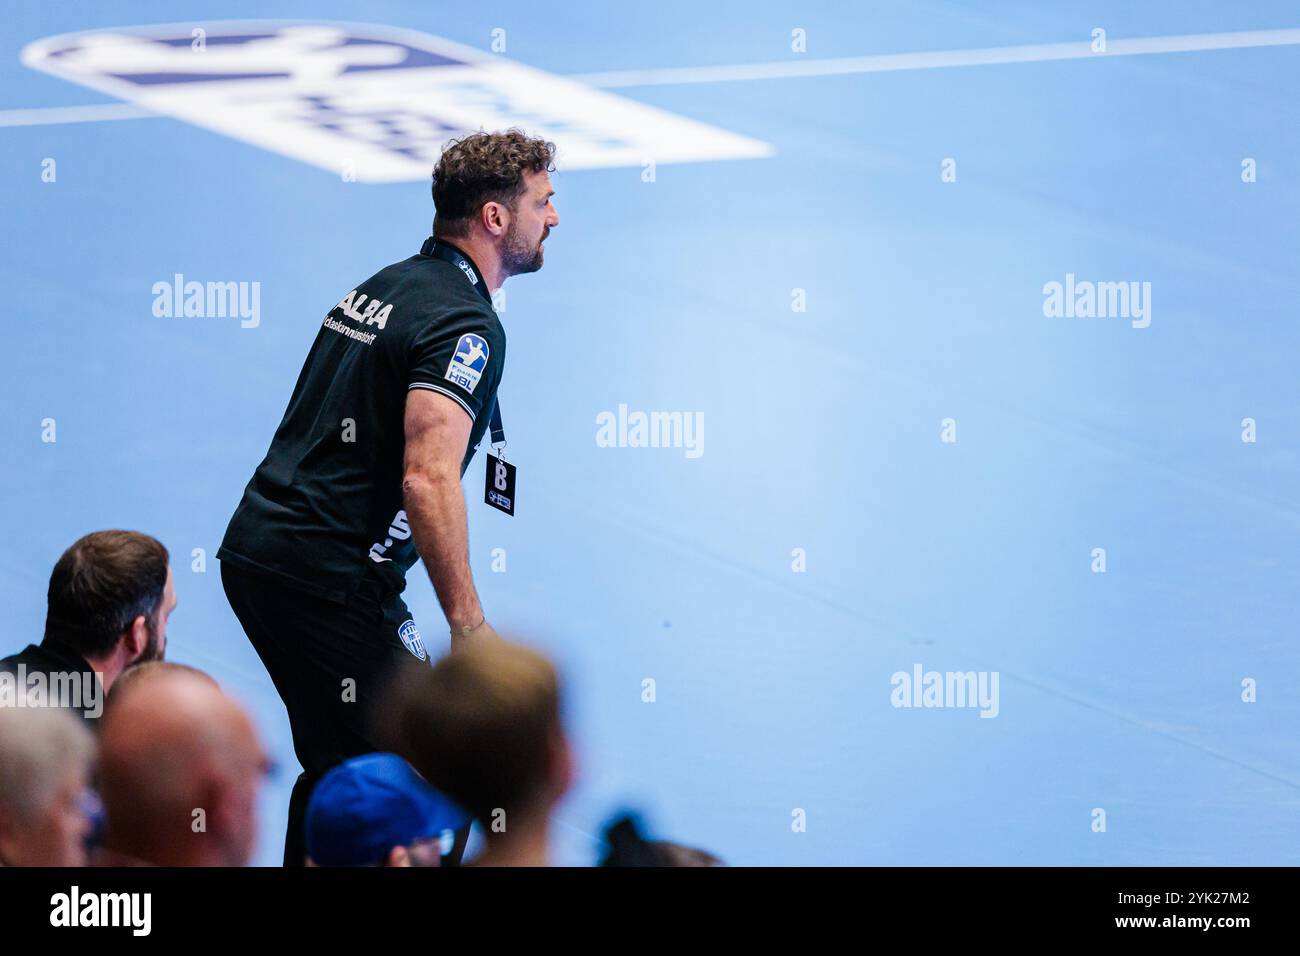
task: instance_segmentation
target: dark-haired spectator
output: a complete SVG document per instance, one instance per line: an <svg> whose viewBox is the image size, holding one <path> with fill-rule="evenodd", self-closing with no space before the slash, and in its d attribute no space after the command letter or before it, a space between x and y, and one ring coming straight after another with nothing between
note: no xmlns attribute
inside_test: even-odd
<svg viewBox="0 0 1300 956"><path fill-rule="evenodd" d="M28 645L24 650L0 661L0 668L17 678L27 691L47 697L46 703L71 709L90 719L101 716L105 695L125 669L140 662L164 658L167 622L177 603L167 549L153 537L133 531L109 530L87 534L66 550L56 563L49 581L45 629L41 643Z"/></svg>
<svg viewBox="0 0 1300 956"><path fill-rule="evenodd" d="M374 753L351 759L329 771L318 784L308 804L306 820L307 865L338 867L389 866L393 867L440 866L444 839L470 823L467 814L427 784L403 758L391 753Z"/></svg>
<svg viewBox="0 0 1300 956"><path fill-rule="evenodd" d="M0 866L81 866L85 864L85 840L91 829L86 794L94 758L94 738L81 722L64 710L47 706L0 706Z"/></svg>
<svg viewBox="0 0 1300 956"><path fill-rule="evenodd" d="M102 852L96 863L105 866L154 865L167 866L241 866L249 861L256 839L256 797L270 765L247 714L207 676L169 668L124 687L104 717L101 729L100 793L106 816Z"/></svg>
<svg viewBox="0 0 1300 956"><path fill-rule="evenodd" d="M484 828L485 850L473 863L486 866L540 866L548 864L552 811L570 787L574 774L572 754L561 720L559 679L553 666L543 655L515 644L496 640L472 645L441 659L433 668L410 668L399 684L390 732L395 746L432 786L466 809Z"/></svg>

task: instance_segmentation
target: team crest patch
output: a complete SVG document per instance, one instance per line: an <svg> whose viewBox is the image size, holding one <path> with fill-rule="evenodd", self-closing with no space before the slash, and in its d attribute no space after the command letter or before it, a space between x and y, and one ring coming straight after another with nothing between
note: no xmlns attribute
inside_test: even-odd
<svg viewBox="0 0 1300 956"><path fill-rule="evenodd" d="M461 336L444 378L472 393L479 382L488 360L489 348L485 339L477 335L467 333Z"/></svg>
<svg viewBox="0 0 1300 956"><path fill-rule="evenodd" d="M325 169L349 182L426 181L447 139L465 132L523 127L533 135L560 142L565 169L642 166L648 156L660 163L755 158L771 154L768 144L491 53L417 31L373 24L268 20L203 22L103 28L39 39L22 50L22 61L28 66L145 108Z"/></svg>
<svg viewBox="0 0 1300 956"><path fill-rule="evenodd" d="M422 661L427 661L427 654L418 628L411 618L399 625L398 634L407 649Z"/></svg>

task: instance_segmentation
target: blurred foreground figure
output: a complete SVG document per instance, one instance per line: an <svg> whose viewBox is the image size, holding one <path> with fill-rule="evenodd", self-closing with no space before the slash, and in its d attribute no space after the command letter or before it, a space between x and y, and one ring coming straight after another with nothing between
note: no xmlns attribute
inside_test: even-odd
<svg viewBox="0 0 1300 956"><path fill-rule="evenodd" d="M667 841L649 839L642 834L640 821L633 815L629 814L620 817L607 827L604 836L609 849L599 865L603 867L711 867L725 865L718 857L706 851Z"/></svg>
<svg viewBox="0 0 1300 956"><path fill-rule="evenodd" d="M86 861L85 841L92 827L86 811L86 794L94 758L94 737L76 717L61 708L35 706L0 706L0 866L84 866Z"/></svg>
<svg viewBox="0 0 1300 956"><path fill-rule="evenodd" d="M219 686L213 677L201 669L178 662L159 660L154 660L134 665L127 669L114 684L107 698L105 706L106 712L114 708L115 703L127 697L136 684L146 682L168 674L185 674L192 675L204 681L214 688L220 690Z"/></svg>
<svg viewBox="0 0 1300 956"><path fill-rule="evenodd" d="M307 865L315 866L390 866L394 867L439 866L444 840L450 844L454 832L469 825L469 816L428 785L403 758L391 753L376 753L350 759L327 773L315 789L308 806L306 820Z"/></svg>
<svg viewBox="0 0 1300 956"><path fill-rule="evenodd" d="M401 680L391 724L395 750L404 755L432 786L466 809L483 827L487 847L473 864L487 866L543 866L548 864L552 812L573 781L573 759L560 716L560 685L555 669L545 657L530 649L500 640L473 645L441 659L433 668L413 667Z"/></svg>
<svg viewBox="0 0 1300 956"><path fill-rule="evenodd" d="M249 862L256 836L255 805L258 791L269 765L248 716L238 704L219 690L210 678L181 669L162 669L120 689L102 723L100 790L107 819L99 865L240 866Z"/></svg>

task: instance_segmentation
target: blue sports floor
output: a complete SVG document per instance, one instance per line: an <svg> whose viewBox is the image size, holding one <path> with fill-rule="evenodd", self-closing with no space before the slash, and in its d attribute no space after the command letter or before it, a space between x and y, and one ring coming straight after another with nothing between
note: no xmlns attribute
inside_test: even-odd
<svg viewBox="0 0 1300 956"><path fill-rule="evenodd" d="M649 183L638 165L565 171L555 174L560 219L542 271L507 283L509 356L500 395L521 492L513 520L483 506L481 456L466 474L475 578L496 628L547 650L562 664L581 781L560 810L559 860L593 862L600 825L620 806L641 807L656 834L711 849L733 864L1293 864L1300 861L1299 497L1300 46L1288 44L1157 54L620 86L610 92L769 144L768 158L661 164ZM340 19L407 27L486 50L494 27L507 29L509 58L558 75L730 65L1088 41L1095 27L1114 39L1300 28L1300 5L1274 2L790 4L539 4L158 2L6 3L0 35L0 280L6 308L0 573L7 652L40 636L48 572L64 547L89 530L120 526L152 532L172 550L179 599L168 656L206 669L250 707L284 772L265 792L258 864L277 864L294 761L282 706L223 598L215 553L231 510L270 439L323 314L363 277L419 249L433 212L425 182L361 183L173 118L19 124L13 111L107 103L113 98L23 66L20 50L51 34L206 17ZM151 286L174 276L261 283L261 322L154 317ZM704 450L598 447L596 416L619 408L702 412ZM1045 316L1043 286L1065 278L1150 283L1149 322ZM893 707L891 676L914 669L999 674L998 710ZM445 650L444 626L425 574L416 568L406 595L427 642ZM806 30L807 53L791 52L793 29ZM57 181L42 182L44 159L57 160Z"/></svg>

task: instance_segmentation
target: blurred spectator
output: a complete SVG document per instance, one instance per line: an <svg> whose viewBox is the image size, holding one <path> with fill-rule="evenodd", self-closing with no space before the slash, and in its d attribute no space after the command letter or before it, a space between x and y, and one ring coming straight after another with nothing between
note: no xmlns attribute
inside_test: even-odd
<svg viewBox="0 0 1300 956"><path fill-rule="evenodd" d="M432 785L468 811L484 828L485 850L473 863L486 866L518 865L539 866L549 863L549 834L553 809L572 784L573 759L561 722L559 680L550 662L537 652L502 640L469 646L441 659L434 667L411 667L400 685L390 727L394 745Z"/></svg>
<svg viewBox="0 0 1300 956"><path fill-rule="evenodd" d="M306 841L309 866L439 866L444 835L468 825L468 815L428 785L403 758L391 753L376 753L350 759L327 773L313 791L306 814Z"/></svg>
<svg viewBox="0 0 1300 956"><path fill-rule="evenodd" d="M270 767L247 714L207 676L169 668L130 683L115 699L101 726L100 793L107 817L99 865L240 866L249 862L256 835L255 805L259 788Z"/></svg>
<svg viewBox="0 0 1300 956"><path fill-rule="evenodd" d="M134 531L107 530L86 535L65 551L53 569L48 586L47 613L43 641L0 661L0 670L8 672L28 696L41 695L45 703L73 710L88 718L101 717L105 695L125 668L140 662L164 658L168 618L177 604L167 549L154 538Z"/></svg>
<svg viewBox="0 0 1300 956"><path fill-rule="evenodd" d="M85 840L91 828L85 796L94 758L94 736L75 717L61 709L36 706L0 706L0 866L82 866L86 863Z"/></svg>
<svg viewBox="0 0 1300 956"><path fill-rule="evenodd" d="M606 855L599 865L603 867L707 867L724 865L719 858L708 852L674 843L649 839L642 834L640 823L634 815L623 815L605 830L605 839L608 849Z"/></svg>
<svg viewBox="0 0 1300 956"><path fill-rule="evenodd" d="M106 711L114 707L116 702L125 697L129 688L153 678L166 674L191 674L209 683L212 687L220 689L215 679L201 669L177 662L161 660L154 660L133 665L125 670L114 683L111 692L107 695Z"/></svg>

